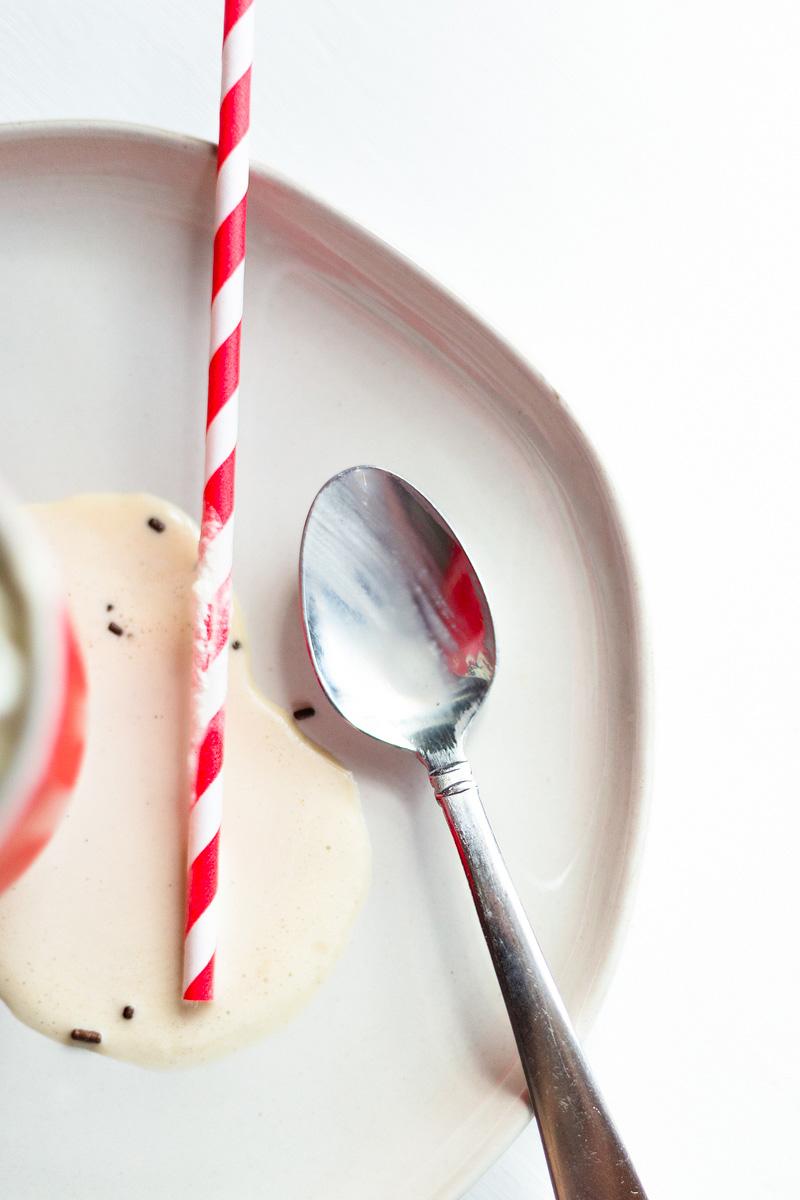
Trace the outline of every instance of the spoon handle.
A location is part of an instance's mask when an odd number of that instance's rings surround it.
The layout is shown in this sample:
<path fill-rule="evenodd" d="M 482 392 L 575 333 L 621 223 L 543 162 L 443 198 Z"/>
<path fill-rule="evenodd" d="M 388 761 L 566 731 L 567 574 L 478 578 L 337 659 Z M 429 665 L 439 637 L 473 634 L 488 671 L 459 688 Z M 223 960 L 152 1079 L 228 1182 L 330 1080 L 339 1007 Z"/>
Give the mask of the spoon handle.
<path fill-rule="evenodd" d="M 612 1121 L 581 1050 L 569 1018 L 517 894 L 488 821 L 467 761 L 458 761 L 431 773 L 430 779 L 459 851 L 512 1025 L 557 1200 L 644 1200 L 644 1190 Z"/>

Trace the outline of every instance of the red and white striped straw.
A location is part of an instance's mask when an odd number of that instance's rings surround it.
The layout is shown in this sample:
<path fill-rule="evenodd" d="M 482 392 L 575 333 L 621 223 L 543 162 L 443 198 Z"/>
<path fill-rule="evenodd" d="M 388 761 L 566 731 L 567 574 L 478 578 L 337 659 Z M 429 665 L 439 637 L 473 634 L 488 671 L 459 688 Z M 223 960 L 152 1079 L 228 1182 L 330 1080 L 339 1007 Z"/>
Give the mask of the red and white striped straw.
<path fill-rule="evenodd" d="M 212 1001 L 217 938 L 216 903 L 222 800 L 222 776 L 232 588 L 231 581 L 235 467 L 248 179 L 248 144 L 254 25 L 253 0 L 225 0 L 221 95 L 217 170 L 204 494 L 197 577 L 194 589 L 194 641 L 192 671 L 191 806 L 189 817 L 187 915 L 184 950 L 183 999 L 189 1001 Z"/>

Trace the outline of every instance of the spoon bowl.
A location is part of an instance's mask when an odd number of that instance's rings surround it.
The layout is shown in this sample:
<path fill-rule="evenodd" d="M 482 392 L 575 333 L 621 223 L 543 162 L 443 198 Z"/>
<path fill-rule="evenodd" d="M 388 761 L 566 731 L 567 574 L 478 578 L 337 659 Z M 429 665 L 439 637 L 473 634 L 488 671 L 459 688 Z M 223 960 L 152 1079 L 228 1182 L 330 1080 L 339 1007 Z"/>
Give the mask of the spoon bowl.
<path fill-rule="evenodd" d="M 302 544 L 300 586 L 308 648 L 318 677 L 330 700 L 352 725 L 381 740 L 413 751 L 429 765 L 443 760 L 454 750 L 492 683 L 496 660 L 494 631 L 488 602 L 472 565 L 446 521 L 420 493 L 395 475 L 373 468 L 357 466 L 334 477 L 320 491 L 306 521 Z"/>

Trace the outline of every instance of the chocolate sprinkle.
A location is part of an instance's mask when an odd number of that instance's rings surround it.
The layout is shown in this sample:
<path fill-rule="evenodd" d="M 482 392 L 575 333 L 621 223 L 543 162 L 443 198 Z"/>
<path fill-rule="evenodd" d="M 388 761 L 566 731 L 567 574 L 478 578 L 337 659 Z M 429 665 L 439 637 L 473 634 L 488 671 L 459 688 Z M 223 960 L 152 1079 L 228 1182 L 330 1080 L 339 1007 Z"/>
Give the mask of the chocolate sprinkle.
<path fill-rule="evenodd" d="M 148 521 L 148 526 L 155 531 L 161 533 L 166 529 L 165 523 L 156 517 L 151 517 Z"/>
<path fill-rule="evenodd" d="M 133 1018 L 134 1014 L 134 1007 L 128 1005 L 123 1008 L 122 1013 L 123 1018 L 129 1020 Z"/>
<path fill-rule="evenodd" d="M 111 621 L 108 626 L 108 630 L 114 635 L 119 637 L 123 635 L 123 630 L 115 621 Z"/>
<path fill-rule="evenodd" d="M 112 603 L 108 603 L 106 607 L 106 611 L 109 612 L 113 610 L 114 606 Z"/>
<path fill-rule="evenodd" d="M 100 1044 L 102 1040 L 102 1035 L 96 1031 L 74 1028 L 70 1034 L 70 1038 L 74 1041 L 92 1044 Z"/>
<path fill-rule="evenodd" d="M 236 639 L 231 644 L 231 648 L 234 650 L 239 650 L 242 644 L 240 640 Z"/>
<path fill-rule="evenodd" d="M 310 718 L 315 715 L 315 709 L 311 706 L 304 706 L 293 712 L 294 719 L 298 721 Z"/>

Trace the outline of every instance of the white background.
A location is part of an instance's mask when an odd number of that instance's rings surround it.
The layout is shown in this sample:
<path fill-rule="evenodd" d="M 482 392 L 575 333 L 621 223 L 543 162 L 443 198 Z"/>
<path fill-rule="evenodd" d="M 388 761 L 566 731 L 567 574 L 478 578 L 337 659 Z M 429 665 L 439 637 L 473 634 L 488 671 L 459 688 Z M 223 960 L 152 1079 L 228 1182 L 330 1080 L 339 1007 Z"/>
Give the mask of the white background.
<path fill-rule="evenodd" d="M 561 393 L 593 441 L 616 484 L 639 563 L 650 627 L 655 685 L 655 727 L 650 828 L 633 918 L 618 970 L 586 1048 L 652 1200 L 697 1197 L 737 1200 L 800 1197 L 797 1009 L 800 817 L 798 778 L 798 444 L 800 276 L 800 8 L 793 2 L 581 0 L 370 0 L 258 0 L 251 156 L 299 183 L 388 241 L 445 283 L 516 345 Z M 0 0 L 0 121 L 98 117 L 154 125 L 216 140 L 222 0 Z M 470 1193 L 471 1200 L 544 1196 L 533 1127 Z"/>

